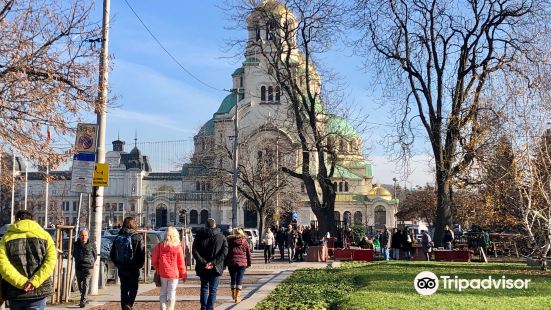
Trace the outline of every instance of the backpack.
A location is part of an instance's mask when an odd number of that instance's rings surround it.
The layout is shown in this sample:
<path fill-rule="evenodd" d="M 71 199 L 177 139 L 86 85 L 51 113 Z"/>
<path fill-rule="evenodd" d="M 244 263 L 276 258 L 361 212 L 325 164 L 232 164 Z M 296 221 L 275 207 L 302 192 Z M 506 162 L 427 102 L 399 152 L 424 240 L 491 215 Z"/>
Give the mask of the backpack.
<path fill-rule="evenodd" d="M 127 234 L 125 235 L 119 235 L 114 239 L 113 243 L 113 247 L 115 247 L 115 259 L 114 263 L 119 264 L 129 264 L 132 262 L 134 254 L 131 237 L 132 237 L 132 234 Z"/>

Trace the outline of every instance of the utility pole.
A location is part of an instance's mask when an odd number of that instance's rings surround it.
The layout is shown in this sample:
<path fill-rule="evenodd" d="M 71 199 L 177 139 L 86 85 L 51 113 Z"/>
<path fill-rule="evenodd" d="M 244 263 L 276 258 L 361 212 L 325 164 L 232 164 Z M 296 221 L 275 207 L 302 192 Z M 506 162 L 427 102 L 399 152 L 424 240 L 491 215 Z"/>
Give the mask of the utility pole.
<path fill-rule="evenodd" d="M 236 96 L 235 112 L 234 119 L 234 124 L 233 157 L 233 168 L 232 187 L 233 185 L 232 192 L 232 228 L 237 228 L 237 190 L 238 168 L 238 106 L 239 96 L 238 89 L 231 90 L 234 91 Z"/>
<path fill-rule="evenodd" d="M 45 188 L 45 212 L 44 227 L 47 228 L 48 226 L 48 218 L 49 198 L 49 163 L 47 163 L 46 166 L 46 175 L 45 179 L 46 183 Z"/>
<path fill-rule="evenodd" d="M 15 219 L 14 217 L 15 197 L 15 169 L 16 161 L 15 152 L 12 151 L 12 178 L 11 201 L 11 215 L 10 220 L 11 218 L 11 223 L 13 224 Z"/>
<path fill-rule="evenodd" d="M 24 198 L 24 210 L 27 210 L 28 192 L 28 165 L 26 161 L 25 163 L 25 181 Z"/>
<path fill-rule="evenodd" d="M 105 163 L 105 140 L 106 120 L 108 76 L 108 50 L 109 28 L 109 22 L 110 0 L 103 0 L 103 15 L 101 41 L 101 49 L 99 69 L 98 94 L 98 102 L 96 110 L 98 130 L 97 137 L 97 150 L 96 163 Z M 104 187 L 95 187 L 93 194 L 95 194 L 93 207 L 94 215 L 91 230 L 91 239 L 95 244 L 97 253 L 100 253 L 101 247 L 101 237 L 103 210 L 103 197 Z M 97 295 L 98 291 L 100 267 L 100 259 L 99 255 L 95 262 L 90 283 L 90 295 Z"/>

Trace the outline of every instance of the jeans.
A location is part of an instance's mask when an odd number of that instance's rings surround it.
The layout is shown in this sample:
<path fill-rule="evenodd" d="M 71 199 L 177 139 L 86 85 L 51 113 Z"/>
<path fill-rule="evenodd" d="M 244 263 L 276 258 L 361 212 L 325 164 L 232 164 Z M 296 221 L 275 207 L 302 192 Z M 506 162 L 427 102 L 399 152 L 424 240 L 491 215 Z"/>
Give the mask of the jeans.
<path fill-rule="evenodd" d="M 220 276 L 209 276 L 203 275 L 205 276 L 200 276 L 201 285 L 200 292 L 200 298 L 201 310 L 213 310 L 216 299 L 217 290 L 220 280 Z"/>
<path fill-rule="evenodd" d="M 178 279 L 171 279 L 163 278 L 161 277 L 160 299 L 161 304 L 162 303 L 166 303 L 170 300 L 176 300 L 176 291 L 178 283 Z"/>
<path fill-rule="evenodd" d="M 389 248 L 383 247 L 382 246 L 381 251 L 383 255 L 384 260 L 387 261 L 389 260 Z"/>
<path fill-rule="evenodd" d="M 88 294 L 89 286 L 91 275 L 92 269 L 81 269 L 79 270 L 75 270 L 75 273 L 79 290 L 81 295 L 80 301 L 82 302 L 86 301 L 86 298 Z"/>
<path fill-rule="evenodd" d="M 230 283 L 232 287 L 236 286 L 241 289 L 242 285 L 242 281 L 246 268 L 242 267 L 228 267 L 229 272 L 230 276 Z"/>
<path fill-rule="evenodd" d="M 121 308 L 124 308 L 125 305 L 132 307 L 135 301 L 138 289 L 138 285 L 139 279 L 140 269 L 131 268 L 133 269 L 118 269 L 118 275 L 120 280 L 121 300 Z"/>
<path fill-rule="evenodd" d="M 265 245 L 264 248 L 264 255 L 265 263 L 267 263 L 271 259 L 273 255 L 272 250 L 272 245 Z"/>
<path fill-rule="evenodd" d="M 399 260 L 400 258 L 400 249 L 398 248 L 394 248 L 392 249 L 393 253 L 393 257 L 395 260 Z"/>
<path fill-rule="evenodd" d="M 296 249 L 295 247 L 288 247 L 287 250 L 289 258 L 289 262 L 292 262 L 295 255 Z"/>
<path fill-rule="evenodd" d="M 410 260 L 411 258 L 411 251 L 404 251 L 404 255 L 406 260 Z"/>
<path fill-rule="evenodd" d="M 41 310 L 45 309 L 46 305 L 47 298 L 41 298 L 43 299 L 33 300 L 22 300 L 18 301 L 12 300 L 9 301 L 11 310 Z"/>
<path fill-rule="evenodd" d="M 445 242 L 444 246 L 446 250 L 451 250 L 453 249 L 452 244 L 452 242 Z"/>
<path fill-rule="evenodd" d="M 284 260 L 285 250 L 284 244 L 278 244 L 279 252 L 280 250 L 281 260 Z"/>

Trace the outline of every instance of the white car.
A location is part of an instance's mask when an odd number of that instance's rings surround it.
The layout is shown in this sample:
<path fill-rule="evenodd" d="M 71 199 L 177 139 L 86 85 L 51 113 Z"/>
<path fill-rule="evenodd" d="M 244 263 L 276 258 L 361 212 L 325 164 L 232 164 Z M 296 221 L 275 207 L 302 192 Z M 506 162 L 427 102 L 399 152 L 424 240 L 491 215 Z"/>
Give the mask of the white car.
<path fill-rule="evenodd" d="M 243 229 L 245 233 L 249 238 L 251 246 L 251 249 L 255 249 L 259 247 L 259 234 L 257 229 L 248 228 L 244 228 L 246 229 Z"/>

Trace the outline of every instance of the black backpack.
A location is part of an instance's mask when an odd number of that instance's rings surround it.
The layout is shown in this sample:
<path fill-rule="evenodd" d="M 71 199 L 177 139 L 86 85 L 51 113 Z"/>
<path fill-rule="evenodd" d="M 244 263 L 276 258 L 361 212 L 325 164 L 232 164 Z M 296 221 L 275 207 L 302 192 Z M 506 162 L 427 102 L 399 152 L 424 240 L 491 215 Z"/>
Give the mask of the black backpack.
<path fill-rule="evenodd" d="M 113 246 L 115 250 L 115 259 L 114 263 L 117 264 L 122 264 L 122 265 L 131 263 L 133 259 L 134 254 L 131 237 L 132 237 L 132 234 L 128 234 L 124 235 L 120 234 L 113 240 Z"/>

